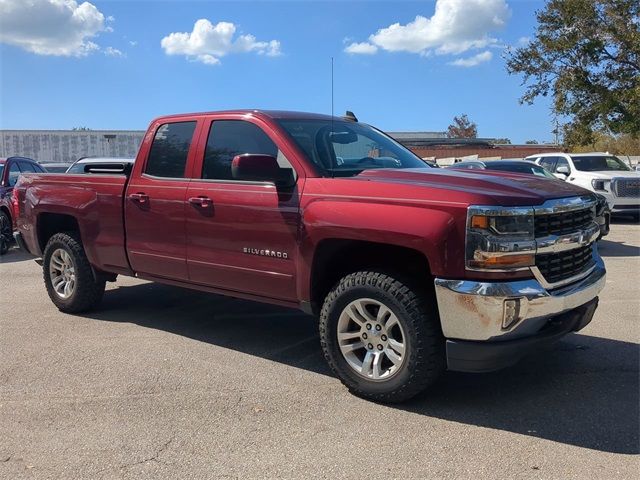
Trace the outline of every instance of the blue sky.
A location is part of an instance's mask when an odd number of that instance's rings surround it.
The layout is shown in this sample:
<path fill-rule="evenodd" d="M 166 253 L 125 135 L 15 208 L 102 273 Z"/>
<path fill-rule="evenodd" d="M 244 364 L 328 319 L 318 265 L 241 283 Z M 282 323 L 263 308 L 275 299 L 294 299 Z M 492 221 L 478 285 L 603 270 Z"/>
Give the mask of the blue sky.
<path fill-rule="evenodd" d="M 441 0 L 439 19 L 434 21 L 435 1 L 260 1 L 213 2 L 209 1 L 91 1 L 92 7 L 83 6 L 85 24 L 68 26 L 37 4 L 41 19 L 32 11 L 19 11 L 27 0 L 0 0 L 0 8 L 12 28 L 0 25 L 1 96 L 0 129 L 65 129 L 82 126 L 94 129 L 144 129 L 154 116 L 171 113 L 237 108 L 286 109 L 330 113 L 330 58 L 334 57 L 335 113 L 353 110 L 360 119 L 389 131 L 416 130 L 445 130 L 455 114 L 467 113 L 478 125 L 480 137 L 506 137 L 517 143 L 528 139 L 551 140 L 552 120 L 546 100 L 531 106 L 518 104 L 521 78 L 507 76 L 501 56 L 505 45 L 518 45 L 535 33 L 535 11 L 543 6 L 539 1 L 493 0 L 471 0 L 488 15 L 482 23 L 477 12 L 471 10 L 469 0 Z M 198 19 L 209 20 L 200 26 L 209 33 L 203 44 L 190 36 Z M 448 14 L 456 21 L 444 36 L 440 26 Z M 73 8 L 81 6 L 73 0 L 28 0 L 36 3 L 65 2 Z M 492 16 L 497 7 L 498 21 Z M 399 28 L 387 28 L 399 22 Z"/>

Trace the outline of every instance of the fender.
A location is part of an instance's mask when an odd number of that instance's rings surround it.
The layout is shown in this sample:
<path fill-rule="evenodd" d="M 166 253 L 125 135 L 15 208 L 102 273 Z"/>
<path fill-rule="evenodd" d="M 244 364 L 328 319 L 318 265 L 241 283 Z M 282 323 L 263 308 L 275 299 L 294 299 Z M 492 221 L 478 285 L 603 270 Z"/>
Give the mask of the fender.
<path fill-rule="evenodd" d="M 316 247 L 322 240 L 331 239 L 356 240 L 373 242 L 409 248 L 425 254 L 433 275 L 438 275 L 447 270 L 450 259 L 450 240 L 458 235 L 453 213 L 428 207 L 353 201 L 318 200 L 308 204 L 302 215 L 303 231 L 300 247 L 300 259 L 297 277 L 299 298 L 306 300 L 310 299 L 311 270 Z M 456 238 L 453 243 L 458 249 L 461 241 Z"/>

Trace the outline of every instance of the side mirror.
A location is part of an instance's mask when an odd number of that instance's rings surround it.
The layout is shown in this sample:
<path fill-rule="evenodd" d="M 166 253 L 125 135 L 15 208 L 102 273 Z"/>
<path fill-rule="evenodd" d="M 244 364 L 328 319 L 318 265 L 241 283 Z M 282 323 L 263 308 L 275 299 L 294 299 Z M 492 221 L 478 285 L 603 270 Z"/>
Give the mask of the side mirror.
<path fill-rule="evenodd" d="M 243 154 L 234 157 L 231 164 L 231 171 L 233 180 L 259 181 L 274 182 L 277 186 L 288 187 L 295 185 L 295 180 L 292 169 L 288 168 L 281 168 L 278 163 L 276 157 L 270 155 L 258 154 Z"/>
<path fill-rule="evenodd" d="M 569 167 L 564 165 L 556 168 L 556 173 L 557 173 L 564 176 L 565 177 L 569 176 L 570 172 Z"/>

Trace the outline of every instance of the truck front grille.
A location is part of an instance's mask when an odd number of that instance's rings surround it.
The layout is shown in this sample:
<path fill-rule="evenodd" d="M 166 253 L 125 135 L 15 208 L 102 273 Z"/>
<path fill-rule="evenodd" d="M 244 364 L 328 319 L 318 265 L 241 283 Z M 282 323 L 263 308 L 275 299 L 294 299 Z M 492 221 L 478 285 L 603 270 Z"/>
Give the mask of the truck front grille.
<path fill-rule="evenodd" d="M 577 275 L 590 268 L 595 264 L 592 255 L 593 243 L 586 246 L 558 253 L 544 254 L 536 255 L 535 260 L 536 266 L 547 282 L 551 284 L 565 280 Z"/>
<path fill-rule="evenodd" d="M 614 192 L 617 197 L 640 197 L 640 178 L 636 179 L 634 178 L 616 178 L 613 182 L 613 188 Z"/>
<path fill-rule="evenodd" d="M 580 210 L 556 213 L 536 215 L 534 225 L 536 238 L 541 238 L 553 235 L 562 235 L 575 232 L 585 228 L 590 225 L 594 218 L 593 210 L 590 208 Z"/>

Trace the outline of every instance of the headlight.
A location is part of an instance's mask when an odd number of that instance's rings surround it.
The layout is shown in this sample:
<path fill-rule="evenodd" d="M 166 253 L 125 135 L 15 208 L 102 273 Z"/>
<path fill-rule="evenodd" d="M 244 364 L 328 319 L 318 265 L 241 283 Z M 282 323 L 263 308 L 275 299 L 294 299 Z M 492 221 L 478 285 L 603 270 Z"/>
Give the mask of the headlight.
<path fill-rule="evenodd" d="M 591 183 L 594 190 L 597 191 L 607 191 L 610 184 L 610 180 L 593 179 Z"/>
<path fill-rule="evenodd" d="M 468 211 L 468 215 L 466 239 L 466 269 L 485 271 L 508 270 L 519 270 L 527 268 L 535 264 L 535 253 L 534 212 L 532 208 L 523 208 L 477 207 L 471 206 Z"/>

